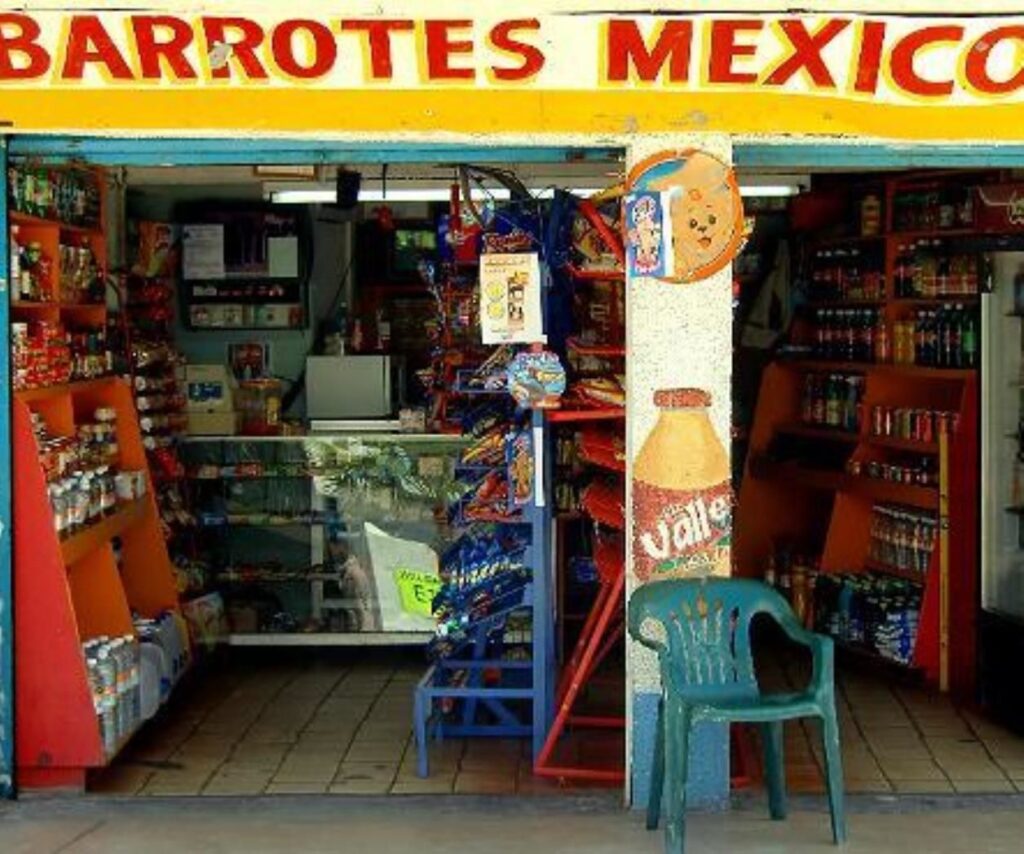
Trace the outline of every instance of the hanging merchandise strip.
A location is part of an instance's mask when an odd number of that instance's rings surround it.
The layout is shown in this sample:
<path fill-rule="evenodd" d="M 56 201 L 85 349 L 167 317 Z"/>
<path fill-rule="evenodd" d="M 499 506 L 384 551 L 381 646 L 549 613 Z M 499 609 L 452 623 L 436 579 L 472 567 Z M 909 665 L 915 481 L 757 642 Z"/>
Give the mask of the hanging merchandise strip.
<path fill-rule="evenodd" d="M 434 393 L 433 420 L 442 429 L 457 430 L 471 439 L 456 467 L 464 489 L 449 509 L 450 522 L 462 533 L 441 558 L 441 583 L 432 605 L 437 628 L 429 650 L 434 663 L 417 687 L 414 720 L 421 776 L 428 771 L 428 735 L 436 733 L 452 736 L 498 735 L 516 737 L 538 735 L 537 721 L 547 716 L 548 650 L 541 645 L 550 634 L 540 623 L 551 613 L 544 603 L 543 536 L 544 517 L 536 496 L 542 495 L 544 423 L 531 424 L 530 414 L 516 408 L 508 387 L 509 367 L 520 349 L 511 342 L 528 343 L 544 330 L 530 331 L 530 289 L 540 303 L 545 261 L 535 250 L 543 233 L 539 203 L 521 198 L 500 209 L 476 205 L 464 212 L 460 192 L 454 192 L 450 216 L 443 218 L 440 243 L 445 249 L 439 264 L 420 268 L 435 290 L 439 310 L 433 368 L 423 375 Z M 508 274 L 479 281 L 472 293 L 465 288 L 465 270 L 482 270 L 499 258 Z M 489 314 L 502 325 L 498 347 L 481 347 L 481 323 Z M 532 265 L 540 271 L 524 277 L 517 272 Z"/>

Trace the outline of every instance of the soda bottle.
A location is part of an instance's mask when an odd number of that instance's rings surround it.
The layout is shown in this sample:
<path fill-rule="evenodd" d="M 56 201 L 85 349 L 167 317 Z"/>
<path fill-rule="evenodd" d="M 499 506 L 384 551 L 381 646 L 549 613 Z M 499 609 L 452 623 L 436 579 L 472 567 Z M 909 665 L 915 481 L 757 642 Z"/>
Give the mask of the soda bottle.
<path fill-rule="evenodd" d="M 642 445 L 635 462 L 633 498 L 634 526 L 633 544 L 634 568 L 641 582 L 662 578 L 731 574 L 730 543 L 732 524 L 731 470 L 726 450 L 709 417 L 711 394 L 698 388 L 660 389 L 653 397 L 660 416 Z"/>
<path fill-rule="evenodd" d="M 978 343 L 974 317 L 972 312 L 968 312 L 964 318 L 963 327 L 961 338 L 961 344 L 963 352 L 963 366 L 967 368 L 975 368 L 977 364 Z"/>
<path fill-rule="evenodd" d="M 842 423 L 842 401 L 844 397 L 841 392 L 840 386 L 842 378 L 836 375 L 832 375 L 828 377 L 827 385 L 826 408 L 826 424 L 830 427 L 840 427 Z"/>
<path fill-rule="evenodd" d="M 962 330 L 964 319 L 964 306 L 957 303 L 951 318 L 951 353 L 952 355 L 951 366 L 959 368 L 963 367 L 964 357 L 962 335 Z"/>
<path fill-rule="evenodd" d="M 874 351 L 875 361 L 879 363 L 888 363 L 891 357 L 891 344 L 887 326 L 884 320 L 880 318 L 874 340 L 875 353 Z"/>
<path fill-rule="evenodd" d="M 952 306 L 945 302 L 938 316 L 938 331 L 941 351 L 937 363 L 942 366 L 952 366 L 953 362 L 954 318 Z"/>

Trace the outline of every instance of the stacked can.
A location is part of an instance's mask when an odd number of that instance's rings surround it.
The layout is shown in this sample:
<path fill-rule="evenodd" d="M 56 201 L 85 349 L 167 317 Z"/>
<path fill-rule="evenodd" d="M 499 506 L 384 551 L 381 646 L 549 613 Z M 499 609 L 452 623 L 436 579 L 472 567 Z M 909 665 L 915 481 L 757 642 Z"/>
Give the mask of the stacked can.
<path fill-rule="evenodd" d="M 960 413 L 940 410 L 917 409 L 877 405 L 872 408 L 871 427 L 872 436 L 889 437 L 928 444 L 936 442 L 941 432 L 951 434 L 958 431 L 960 418 Z"/>

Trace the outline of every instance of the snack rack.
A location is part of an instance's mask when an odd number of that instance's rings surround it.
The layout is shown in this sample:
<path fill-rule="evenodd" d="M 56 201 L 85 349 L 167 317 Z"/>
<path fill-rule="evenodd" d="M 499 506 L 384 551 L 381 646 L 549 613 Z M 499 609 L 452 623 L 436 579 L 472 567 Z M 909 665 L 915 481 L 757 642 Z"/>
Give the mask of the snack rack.
<path fill-rule="evenodd" d="M 563 626 L 574 616 L 582 623 L 575 645 L 564 662 L 555 697 L 556 713 L 534 764 L 534 773 L 540 776 L 614 783 L 624 780 L 622 765 L 595 767 L 569 761 L 561 742 L 570 728 L 616 730 L 626 727 L 622 714 L 596 713 L 582 708 L 587 685 L 620 641 L 624 633 L 625 549 L 625 481 L 624 400 L 614 399 L 622 390 L 619 378 L 625 373 L 624 250 L 614 222 L 600 210 L 600 199 L 580 201 L 573 210 L 571 247 L 564 268 L 572 296 L 575 333 L 566 339 L 565 352 L 572 379 L 562 408 L 548 413 L 548 421 L 560 432 L 559 447 L 569 447 L 568 478 L 583 477 L 584 487 L 571 489 L 573 506 L 562 506 L 560 493 L 556 520 L 560 616 Z M 572 616 L 566 612 L 571 573 L 584 564 L 597 582 L 596 591 L 586 612 Z M 564 561 L 573 541 L 569 526 L 577 526 L 576 540 L 587 543 L 590 554 Z M 577 529 L 589 523 L 590 532 Z"/>

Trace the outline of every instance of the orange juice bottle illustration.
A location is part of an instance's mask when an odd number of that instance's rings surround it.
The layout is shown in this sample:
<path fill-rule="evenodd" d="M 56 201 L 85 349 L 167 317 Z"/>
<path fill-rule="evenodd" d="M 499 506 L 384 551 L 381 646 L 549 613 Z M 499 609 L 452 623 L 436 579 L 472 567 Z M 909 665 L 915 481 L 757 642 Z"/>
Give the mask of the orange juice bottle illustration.
<path fill-rule="evenodd" d="M 671 577 L 728 575 L 732 506 L 729 461 L 724 447 L 708 417 L 711 395 L 699 388 L 664 389 L 655 393 L 654 401 L 661 414 L 635 460 L 633 476 L 633 544 L 634 570 L 642 582 Z"/>

